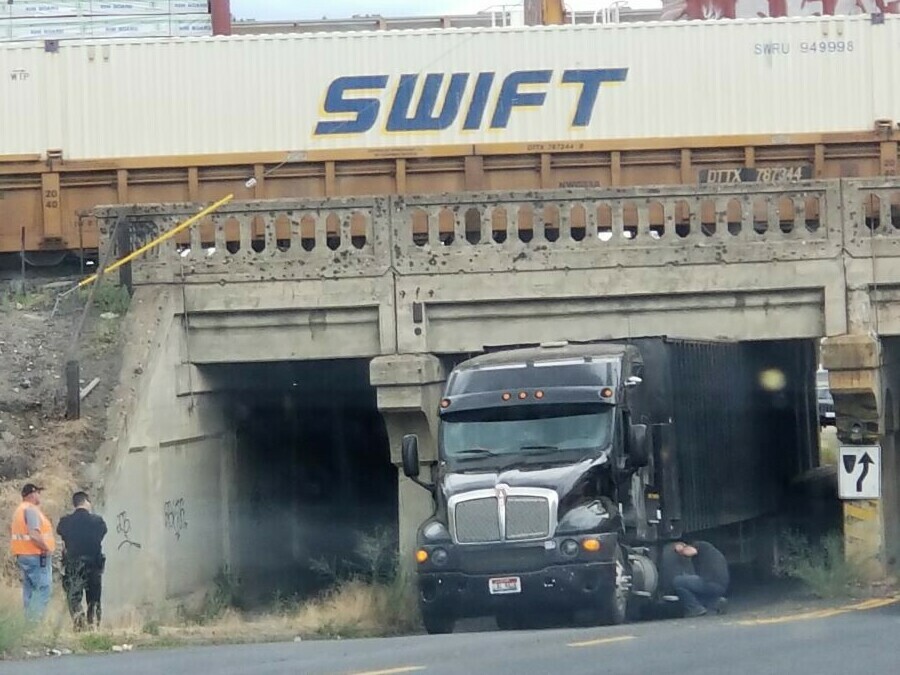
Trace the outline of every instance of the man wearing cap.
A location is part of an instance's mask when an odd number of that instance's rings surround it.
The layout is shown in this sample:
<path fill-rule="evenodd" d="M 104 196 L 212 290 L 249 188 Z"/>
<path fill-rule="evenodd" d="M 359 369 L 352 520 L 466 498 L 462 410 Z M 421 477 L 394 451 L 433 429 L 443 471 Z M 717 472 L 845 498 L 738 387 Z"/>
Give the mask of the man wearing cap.
<path fill-rule="evenodd" d="M 101 602 L 102 576 L 105 565 L 105 557 L 102 553 L 101 544 L 107 533 L 107 526 L 103 518 L 92 513 L 92 507 L 87 493 L 79 491 L 74 494 L 72 500 L 74 512 L 61 518 L 56 531 L 64 543 L 63 566 L 64 573 L 63 586 L 66 592 L 69 610 L 77 632 L 88 626 L 95 627 L 99 626 L 101 615 Z M 85 598 L 87 603 L 87 616 L 83 613 L 82 602 Z"/>
<path fill-rule="evenodd" d="M 22 502 L 14 512 L 11 525 L 11 553 L 15 558 L 22 575 L 24 609 L 28 620 L 35 622 L 42 620 L 50 599 L 52 580 L 52 554 L 55 549 L 55 541 L 51 522 L 40 509 L 41 495 L 42 488 L 30 483 L 24 486 L 21 492 Z"/>
<path fill-rule="evenodd" d="M 677 555 L 689 561 L 690 567 L 677 574 L 671 582 L 683 606 L 687 617 L 692 618 L 706 615 L 711 608 L 718 614 L 725 613 L 727 606 L 726 595 L 730 581 L 730 577 L 727 560 L 721 552 L 708 542 L 700 541 L 690 544 L 676 542 L 673 548 Z"/>

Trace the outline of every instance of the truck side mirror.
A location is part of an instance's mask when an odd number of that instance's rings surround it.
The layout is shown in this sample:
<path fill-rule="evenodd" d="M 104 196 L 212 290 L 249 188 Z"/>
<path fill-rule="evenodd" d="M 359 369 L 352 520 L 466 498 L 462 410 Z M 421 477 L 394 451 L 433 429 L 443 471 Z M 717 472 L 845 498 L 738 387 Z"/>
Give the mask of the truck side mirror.
<path fill-rule="evenodd" d="M 628 450 L 628 457 L 632 466 L 637 468 L 646 466 L 649 462 L 650 458 L 650 446 L 648 432 L 648 426 L 644 424 L 631 424 L 629 427 Z"/>
<path fill-rule="evenodd" d="M 401 449 L 403 470 L 405 475 L 409 478 L 414 480 L 418 478 L 420 474 L 419 456 L 418 449 L 418 439 L 416 435 L 407 435 L 402 438 Z"/>

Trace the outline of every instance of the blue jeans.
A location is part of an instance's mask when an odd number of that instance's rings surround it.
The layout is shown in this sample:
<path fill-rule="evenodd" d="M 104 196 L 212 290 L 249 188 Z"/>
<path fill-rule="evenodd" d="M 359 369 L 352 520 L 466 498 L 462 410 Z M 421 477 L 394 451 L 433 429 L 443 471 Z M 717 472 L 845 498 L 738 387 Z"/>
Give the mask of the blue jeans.
<path fill-rule="evenodd" d="M 726 589 L 719 584 L 707 581 L 696 575 L 679 575 L 674 578 L 673 583 L 676 592 L 688 614 L 696 613 L 707 608 L 720 598 L 724 597 Z"/>
<path fill-rule="evenodd" d="M 45 564 L 42 568 L 39 555 L 27 555 L 25 556 L 17 556 L 17 564 L 22 573 L 23 601 L 26 617 L 29 621 L 38 622 L 42 620 L 50 600 L 52 580 L 52 571 L 51 558 L 48 554 L 45 560 Z"/>

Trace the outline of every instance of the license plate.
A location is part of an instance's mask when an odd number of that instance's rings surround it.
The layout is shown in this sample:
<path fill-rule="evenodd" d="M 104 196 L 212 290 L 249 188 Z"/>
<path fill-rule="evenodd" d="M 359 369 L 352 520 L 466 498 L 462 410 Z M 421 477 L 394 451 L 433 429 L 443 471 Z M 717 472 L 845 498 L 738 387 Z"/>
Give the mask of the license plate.
<path fill-rule="evenodd" d="M 503 578 L 493 578 L 489 580 L 489 586 L 490 594 L 494 595 L 511 594 L 521 593 L 521 581 L 519 577 L 507 577 Z"/>

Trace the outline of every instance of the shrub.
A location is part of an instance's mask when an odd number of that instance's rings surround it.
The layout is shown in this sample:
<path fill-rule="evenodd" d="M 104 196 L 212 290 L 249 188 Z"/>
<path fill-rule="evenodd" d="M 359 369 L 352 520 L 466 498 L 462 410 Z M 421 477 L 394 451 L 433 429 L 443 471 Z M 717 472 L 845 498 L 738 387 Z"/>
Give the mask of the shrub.
<path fill-rule="evenodd" d="M 18 651 L 23 646 L 28 630 L 28 625 L 24 618 L 20 607 L 13 608 L 8 606 L 0 606 L 0 653 L 5 654 Z"/>
<path fill-rule="evenodd" d="M 780 565 L 780 573 L 784 576 L 798 580 L 808 587 L 812 594 L 820 598 L 827 599 L 846 597 L 861 586 L 862 578 L 860 567 L 856 561 L 849 560 L 845 554 L 842 536 L 838 533 L 832 533 L 825 536 L 817 543 L 813 543 L 806 537 L 797 533 L 788 533 L 783 536 L 784 555 Z"/>

